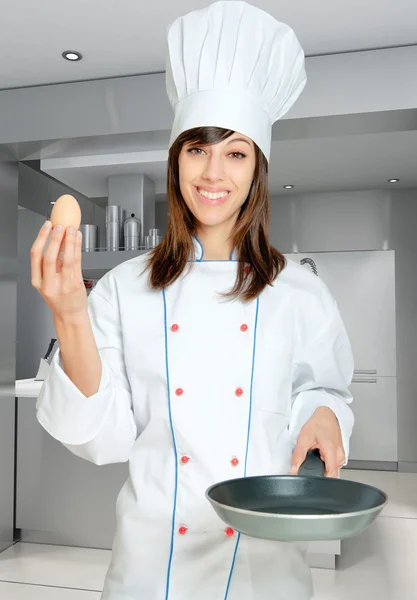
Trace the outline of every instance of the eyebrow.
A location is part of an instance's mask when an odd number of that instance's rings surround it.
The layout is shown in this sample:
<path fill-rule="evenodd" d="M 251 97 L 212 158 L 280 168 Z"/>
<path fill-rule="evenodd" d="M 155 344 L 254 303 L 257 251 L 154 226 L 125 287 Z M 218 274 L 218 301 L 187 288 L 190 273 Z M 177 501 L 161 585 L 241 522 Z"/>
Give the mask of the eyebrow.
<path fill-rule="evenodd" d="M 229 145 L 230 143 L 237 142 L 243 142 L 247 144 L 251 147 L 250 143 L 245 139 L 243 138 L 234 138 L 230 140 L 229 140 L 226 145 Z M 196 142 L 189 142 L 188 141 L 187 146 L 197 146 L 198 144 L 197 140 Z M 207 145 L 205 144 L 200 144 L 203 145 Z"/>
<path fill-rule="evenodd" d="M 235 142 L 242 142 L 247 143 L 250 147 L 250 143 L 246 140 L 242 138 L 235 138 L 231 139 L 228 143 L 229 144 Z"/>

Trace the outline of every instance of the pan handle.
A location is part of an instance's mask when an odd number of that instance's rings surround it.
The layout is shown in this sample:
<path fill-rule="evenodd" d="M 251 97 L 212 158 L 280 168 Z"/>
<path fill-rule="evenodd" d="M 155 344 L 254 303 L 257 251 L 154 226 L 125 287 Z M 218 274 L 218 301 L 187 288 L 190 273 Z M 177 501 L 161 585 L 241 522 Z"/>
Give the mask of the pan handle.
<path fill-rule="evenodd" d="M 320 477 L 324 477 L 325 467 L 324 463 L 320 457 L 320 453 L 319 449 L 309 450 L 303 464 L 299 467 L 298 475 L 307 476 Z"/>

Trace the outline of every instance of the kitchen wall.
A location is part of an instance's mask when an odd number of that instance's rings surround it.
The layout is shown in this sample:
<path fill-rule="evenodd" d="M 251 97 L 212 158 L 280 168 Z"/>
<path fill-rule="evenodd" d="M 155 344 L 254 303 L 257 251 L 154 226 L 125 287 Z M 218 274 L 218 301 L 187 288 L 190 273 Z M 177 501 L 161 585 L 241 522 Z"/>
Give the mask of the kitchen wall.
<path fill-rule="evenodd" d="M 166 195 L 157 195 L 155 205 L 155 227 L 160 230 L 162 236 L 164 236 L 167 230 L 168 216 L 168 207 L 166 199 Z"/>
<path fill-rule="evenodd" d="M 298 195 L 288 194 L 288 196 L 271 197 L 271 213 L 270 236 L 271 242 L 282 252 L 322 251 L 387 249 L 390 232 L 390 214 L 392 202 L 390 192 L 376 191 L 329 193 Z"/>
<path fill-rule="evenodd" d="M 397 340 L 398 411 L 399 470 L 417 470 L 417 372 L 416 366 L 417 348 L 417 242 L 416 230 L 417 222 L 417 190 L 411 190 L 371 191 L 317 194 L 283 196 L 271 198 L 271 215 L 270 238 L 273 245 L 283 252 L 297 252 L 393 249 L 396 253 L 396 318 Z"/>

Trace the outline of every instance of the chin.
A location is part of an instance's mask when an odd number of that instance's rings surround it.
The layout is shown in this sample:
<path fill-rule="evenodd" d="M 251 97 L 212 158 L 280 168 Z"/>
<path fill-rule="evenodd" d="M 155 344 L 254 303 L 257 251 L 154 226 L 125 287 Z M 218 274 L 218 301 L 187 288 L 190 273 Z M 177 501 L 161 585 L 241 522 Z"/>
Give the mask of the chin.
<path fill-rule="evenodd" d="M 207 210 L 194 210 L 192 211 L 195 218 L 201 225 L 208 226 L 215 226 L 220 225 L 230 219 L 232 215 L 223 214 L 219 214 L 219 210 L 209 209 Z"/>

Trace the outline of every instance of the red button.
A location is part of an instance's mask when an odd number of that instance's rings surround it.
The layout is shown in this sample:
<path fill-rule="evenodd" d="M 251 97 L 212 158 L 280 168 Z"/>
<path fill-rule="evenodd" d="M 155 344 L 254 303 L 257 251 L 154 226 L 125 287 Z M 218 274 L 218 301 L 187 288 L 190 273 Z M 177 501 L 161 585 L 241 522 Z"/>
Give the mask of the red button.
<path fill-rule="evenodd" d="M 181 396 L 183 394 L 183 390 L 180 388 L 179 388 L 175 390 L 175 392 L 177 396 Z"/>
<path fill-rule="evenodd" d="M 232 466 L 234 466 L 234 467 L 238 465 L 239 464 L 239 460 L 237 458 L 233 458 L 231 461 Z"/>
<path fill-rule="evenodd" d="M 174 332 L 178 331 L 179 327 L 178 324 L 174 324 L 171 326 L 171 330 Z"/>
<path fill-rule="evenodd" d="M 187 456 L 182 456 L 181 461 L 183 464 L 187 464 L 189 462 L 190 458 Z"/>
<path fill-rule="evenodd" d="M 182 527 L 179 528 L 178 531 L 180 535 L 185 535 L 187 531 L 187 527 L 182 526 Z"/>
<path fill-rule="evenodd" d="M 241 331 L 244 332 L 248 330 L 248 326 L 246 324 L 242 324 L 240 328 Z"/>
<path fill-rule="evenodd" d="M 235 532 L 234 531 L 233 529 L 229 527 L 225 530 L 225 534 L 229 537 L 233 536 Z"/>
<path fill-rule="evenodd" d="M 241 396 L 243 394 L 243 390 L 241 388 L 237 388 L 235 391 L 235 395 L 237 396 Z"/>

